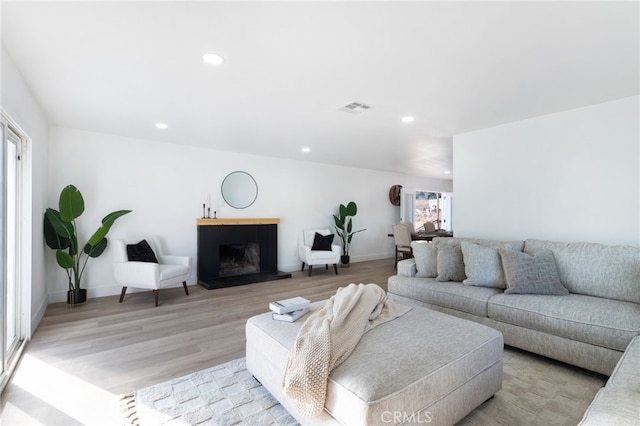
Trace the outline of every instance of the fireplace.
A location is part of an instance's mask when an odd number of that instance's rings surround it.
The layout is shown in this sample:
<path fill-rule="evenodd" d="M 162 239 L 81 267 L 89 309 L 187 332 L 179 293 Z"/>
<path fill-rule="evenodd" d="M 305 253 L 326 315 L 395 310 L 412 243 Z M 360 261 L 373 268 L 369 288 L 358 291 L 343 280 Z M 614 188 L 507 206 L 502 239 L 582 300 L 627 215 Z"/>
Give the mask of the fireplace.
<path fill-rule="evenodd" d="M 255 242 L 251 242 L 244 244 L 223 244 L 219 246 L 219 277 L 249 274 L 260 272 L 260 244 Z"/>
<path fill-rule="evenodd" d="M 277 227 L 278 219 L 198 219 L 198 259 L 197 264 L 198 284 L 209 289 L 241 285 L 291 277 L 291 275 L 277 270 Z"/>

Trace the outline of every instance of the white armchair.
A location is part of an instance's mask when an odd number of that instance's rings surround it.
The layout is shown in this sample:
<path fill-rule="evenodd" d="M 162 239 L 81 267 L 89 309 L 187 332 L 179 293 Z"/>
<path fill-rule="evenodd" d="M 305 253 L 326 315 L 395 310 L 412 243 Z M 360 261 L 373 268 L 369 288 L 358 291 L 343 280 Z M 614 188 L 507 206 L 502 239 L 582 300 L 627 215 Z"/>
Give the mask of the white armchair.
<path fill-rule="evenodd" d="M 181 256 L 163 255 L 157 238 L 153 236 L 134 240 L 112 240 L 114 259 L 114 272 L 117 283 L 122 286 L 119 302 L 123 302 L 127 287 L 152 289 L 155 297 L 155 305 L 158 306 L 159 290 L 177 284 L 182 283 L 185 293 L 189 295 L 188 288 L 186 283 L 191 271 L 191 256 Z M 127 250 L 127 244 L 138 244 L 142 239 L 146 240 L 156 257 L 158 263 L 147 261 L 129 261 Z"/>
<path fill-rule="evenodd" d="M 333 264 L 336 276 L 338 273 L 337 265 L 340 259 L 341 247 L 335 244 L 331 244 L 331 250 L 312 250 L 314 242 L 315 234 L 318 233 L 324 237 L 332 233 L 329 229 L 313 229 L 311 230 L 304 230 L 299 233 L 298 240 L 298 253 L 299 257 L 302 262 L 302 267 L 301 271 L 304 271 L 305 264 L 309 266 L 309 277 L 312 273 L 312 269 L 314 265 L 320 265 L 324 264 L 327 270 L 329 264 Z"/>

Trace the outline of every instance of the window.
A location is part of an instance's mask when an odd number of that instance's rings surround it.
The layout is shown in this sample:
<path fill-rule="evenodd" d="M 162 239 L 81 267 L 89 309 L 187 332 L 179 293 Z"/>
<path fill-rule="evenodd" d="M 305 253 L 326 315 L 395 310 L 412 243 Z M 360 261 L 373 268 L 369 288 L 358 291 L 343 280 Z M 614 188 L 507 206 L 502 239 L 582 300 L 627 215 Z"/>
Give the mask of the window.
<path fill-rule="evenodd" d="M 416 191 L 415 196 L 415 202 L 414 206 L 415 208 L 414 223 L 420 226 L 424 226 L 425 223 L 429 222 L 433 225 L 434 229 L 441 229 L 442 219 L 442 193 L 436 192 Z"/>
<path fill-rule="evenodd" d="M 412 193 L 410 192 L 403 193 L 402 204 L 401 210 L 404 215 L 400 218 L 404 222 L 412 222 L 416 231 L 422 230 L 426 225 L 429 231 L 432 224 L 434 230 L 443 230 L 452 231 L 451 212 L 452 214 L 452 194 L 434 191 L 417 190 Z"/>
<path fill-rule="evenodd" d="M 0 251 L 0 275 L 3 289 L 0 293 L 0 321 L 2 332 L 0 336 L 2 350 L 0 354 L 0 389 L 3 388 L 24 346 L 30 327 L 30 288 L 28 284 L 30 276 L 30 237 L 31 215 L 29 199 L 30 192 L 26 162 L 24 158 L 28 140 L 24 134 L 3 112 L 0 121 L 0 134 L 2 138 L 2 146 L 0 152 L 0 207 L 1 219 L 0 234 L 1 238 Z"/>

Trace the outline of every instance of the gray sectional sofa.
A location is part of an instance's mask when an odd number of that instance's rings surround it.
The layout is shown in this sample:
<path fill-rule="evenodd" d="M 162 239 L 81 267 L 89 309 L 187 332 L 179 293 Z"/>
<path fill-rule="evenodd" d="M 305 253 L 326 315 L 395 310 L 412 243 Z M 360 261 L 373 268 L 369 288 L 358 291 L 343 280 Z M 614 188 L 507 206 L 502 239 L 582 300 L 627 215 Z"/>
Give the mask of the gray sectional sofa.
<path fill-rule="evenodd" d="M 628 246 L 609 246 L 593 243 L 571 243 L 533 240 L 519 241 L 500 241 L 454 238 L 435 238 L 432 243 L 412 242 L 414 258 L 398 262 L 398 273 L 388 279 L 388 294 L 392 299 L 405 304 L 425 307 L 485 324 L 502 332 L 506 344 L 611 376 L 606 385 L 599 391 L 579 424 L 585 426 L 609 424 L 624 425 L 640 425 L 640 299 L 640 248 Z"/>
<path fill-rule="evenodd" d="M 412 242 L 414 258 L 399 262 L 397 274 L 388 278 L 388 293 L 392 299 L 405 304 L 425 307 L 481 323 L 501 331 L 506 344 L 610 376 L 627 346 L 640 332 L 640 248 L 628 246 L 610 246 L 594 243 L 572 243 L 534 240 L 518 241 L 499 241 L 456 238 L 434 238 L 433 242 Z"/>
<path fill-rule="evenodd" d="M 502 332 L 506 344 L 611 376 L 606 385 L 599 391 L 582 419 L 581 426 L 612 425 L 640 425 L 640 299 L 640 248 L 628 246 L 609 246 L 593 243 L 571 243 L 533 240 L 519 241 L 500 241 L 454 238 L 435 238 L 432 243 L 412 242 L 414 258 L 398 262 L 398 273 L 388 279 L 388 295 L 400 303 L 425 307 L 485 324 Z"/>
<path fill-rule="evenodd" d="M 599 390 L 591 404 L 585 413 L 579 426 L 623 425 L 636 426 L 640 423 L 640 336 L 632 340 L 605 386 Z"/>

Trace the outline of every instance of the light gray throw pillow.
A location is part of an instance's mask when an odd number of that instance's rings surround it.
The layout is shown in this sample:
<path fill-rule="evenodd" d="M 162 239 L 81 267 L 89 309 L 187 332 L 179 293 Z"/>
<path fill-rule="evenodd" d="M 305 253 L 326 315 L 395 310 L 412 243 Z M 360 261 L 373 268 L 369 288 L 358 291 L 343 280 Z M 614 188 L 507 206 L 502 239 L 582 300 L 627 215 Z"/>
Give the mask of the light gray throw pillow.
<path fill-rule="evenodd" d="M 534 256 L 528 254 L 506 249 L 499 249 L 500 256 L 502 261 L 506 282 L 508 287 L 505 293 L 512 294 L 531 294 L 554 295 L 565 295 L 569 294 L 568 290 L 563 286 L 560 280 L 553 252 L 549 250 L 543 250 L 539 252 Z"/>
<path fill-rule="evenodd" d="M 433 278 L 437 276 L 437 249 L 433 243 L 425 241 L 413 241 L 411 244 L 417 272 L 416 273 L 416 277 Z"/>
<path fill-rule="evenodd" d="M 465 271 L 466 279 L 461 282 L 466 285 L 488 287 L 502 289 L 507 288 L 504 276 L 501 257 L 496 247 L 487 247 L 472 243 L 462 241 L 461 246 Z"/>
<path fill-rule="evenodd" d="M 435 280 L 439 282 L 454 281 L 461 282 L 466 278 L 462 252 L 460 245 L 439 244 L 437 247 L 437 272 L 438 274 Z"/>

